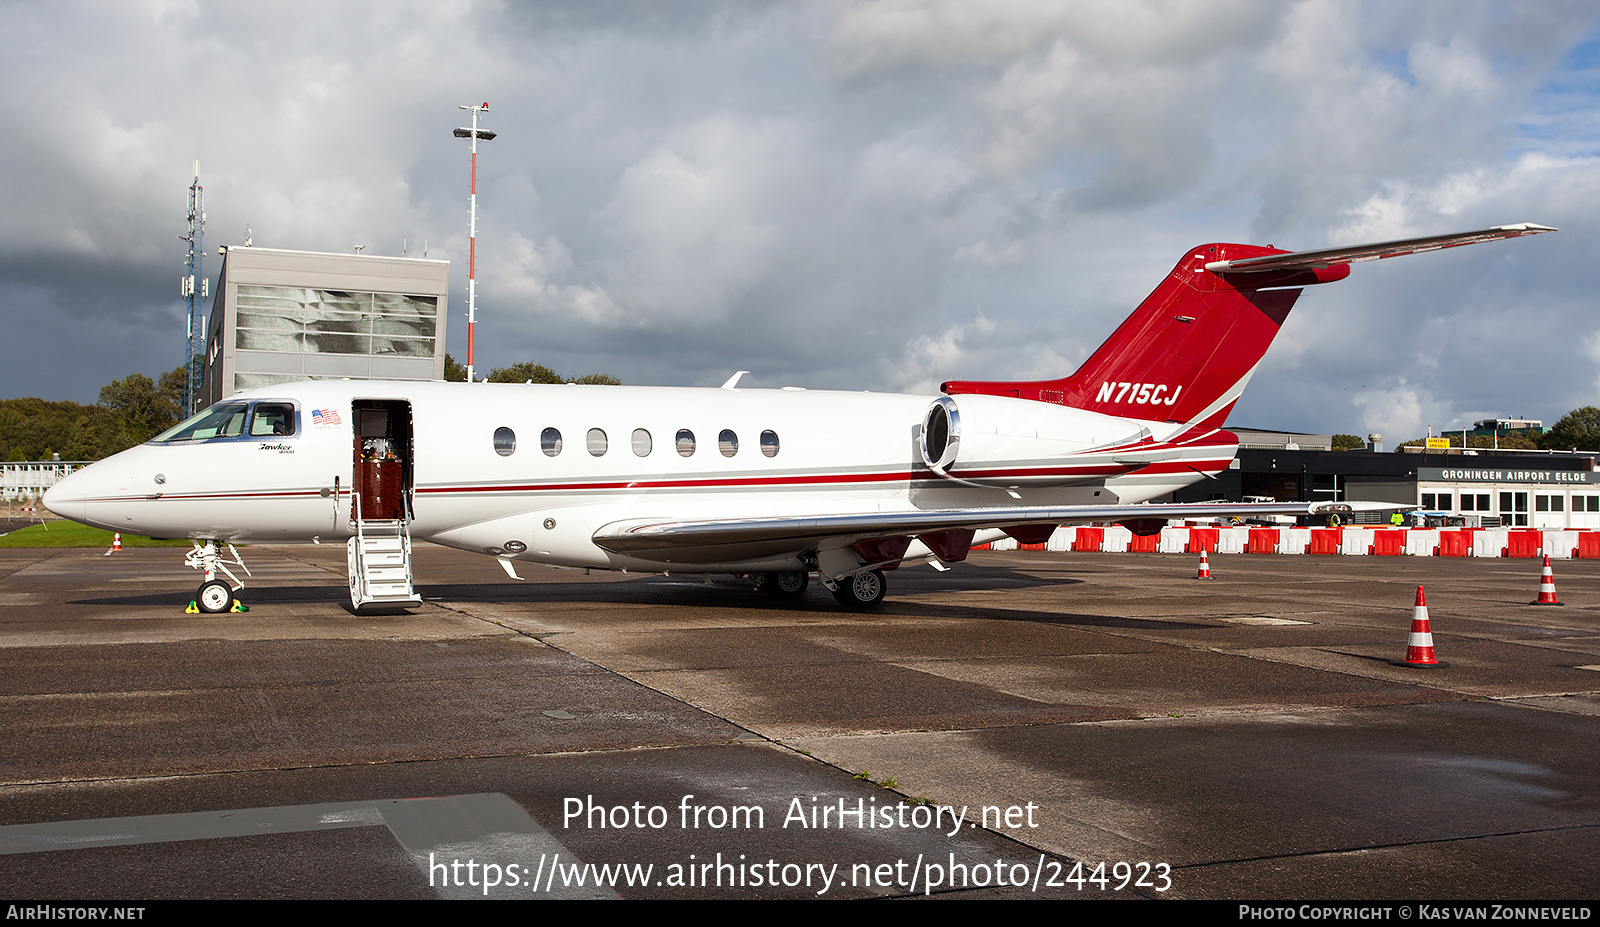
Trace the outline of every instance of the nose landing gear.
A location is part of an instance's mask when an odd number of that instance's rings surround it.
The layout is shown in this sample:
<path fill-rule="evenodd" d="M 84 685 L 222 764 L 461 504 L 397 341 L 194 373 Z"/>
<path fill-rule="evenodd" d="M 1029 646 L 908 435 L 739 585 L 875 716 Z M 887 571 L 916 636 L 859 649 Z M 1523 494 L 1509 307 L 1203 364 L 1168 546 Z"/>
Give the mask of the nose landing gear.
<path fill-rule="evenodd" d="M 228 563 L 221 555 L 214 540 L 196 541 L 193 549 L 186 555 L 185 563 L 192 568 L 204 571 L 204 578 L 186 612 L 213 614 L 248 611 L 248 607 L 239 602 L 233 593 L 244 585 L 229 568 Z M 240 567 L 247 576 L 251 575 L 233 545 L 227 544 L 232 564 Z M 232 580 L 232 585 L 216 577 L 219 571 Z"/>
<path fill-rule="evenodd" d="M 202 584 L 197 591 L 195 602 L 198 611 L 211 614 L 228 612 L 236 602 L 231 587 L 225 581 L 213 580 Z"/>

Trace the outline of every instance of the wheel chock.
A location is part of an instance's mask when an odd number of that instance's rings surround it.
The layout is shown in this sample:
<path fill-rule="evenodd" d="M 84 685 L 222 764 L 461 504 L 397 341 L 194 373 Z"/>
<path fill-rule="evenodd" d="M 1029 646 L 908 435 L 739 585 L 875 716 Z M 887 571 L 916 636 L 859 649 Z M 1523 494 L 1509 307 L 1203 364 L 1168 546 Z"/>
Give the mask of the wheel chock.
<path fill-rule="evenodd" d="M 230 611 L 235 613 L 246 612 L 250 611 L 249 607 L 244 605 L 243 603 L 235 599 L 233 606 Z"/>
<path fill-rule="evenodd" d="M 200 612 L 197 601 L 192 600 L 184 610 L 185 614 L 197 614 Z"/>

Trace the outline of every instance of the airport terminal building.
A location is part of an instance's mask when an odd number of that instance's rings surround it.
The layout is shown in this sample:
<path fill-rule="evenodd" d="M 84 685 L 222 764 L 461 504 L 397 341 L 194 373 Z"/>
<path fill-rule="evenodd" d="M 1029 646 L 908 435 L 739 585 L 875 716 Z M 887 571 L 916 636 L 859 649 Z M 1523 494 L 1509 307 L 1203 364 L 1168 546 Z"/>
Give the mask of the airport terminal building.
<path fill-rule="evenodd" d="M 1295 501 L 1366 501 L 1389 502 L 1457 516 L 1469 527 L 1516 527 L 1558 529 L 1600 529 L 1600 477 L 1593 452 L 1511 451 L 1406 448 L 1397 453 L 1366 450 L 1332 451 L 1331 436 L 1259 431 L 1231 427 L 1240 438 L 1240 451 L 1230 468 L 1213 479 L 1203 480 L 1175 494 L 1173 501 L 1187 502 L 1213 499 Z"/>
<path fill-rule="evenodd" d="M 234 246 L 223 248 L 223 263 L 208 325 L 201 406 L 209 405 L 242 390 L 298 380 L 327 378 L 421 380 L 443 379 L 447 321 L 448 261 L 310 252 Z"/>

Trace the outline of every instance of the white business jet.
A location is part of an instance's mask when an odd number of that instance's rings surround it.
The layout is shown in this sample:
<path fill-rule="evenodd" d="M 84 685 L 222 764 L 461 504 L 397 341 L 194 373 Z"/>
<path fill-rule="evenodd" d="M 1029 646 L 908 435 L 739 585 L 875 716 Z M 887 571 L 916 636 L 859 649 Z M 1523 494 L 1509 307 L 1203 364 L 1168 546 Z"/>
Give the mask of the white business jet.
<path fill-rule="evenodd" d="M 515 561 L 628 571 L 744 574 L 777 597 L 804 594 L 812 573 L 847 608 L 876 605 L 887 590 L 884 573 L 906 563 L 944 564 L 963 560 L 973 545 L 1005 535 L 1038 544 L 1060 524 L 1117 522 L 1148 536 L 1176 517 L 1333 512 L 1330 504 L 1143 504 L 1228 468 L 1238 442 L 1222 425 L 1303 287 L 1344 278 L 1351 263 L 1550 231 L 1545 225 L 1517 224 L 1452 235 L 1299 253 L 1242 244 L 1208 244 L 1191 250 L 1112 336 L 1071 377 L 1035 382 L 947 381 L 938 396 L 737 388 L 737 375 L 718 389 L 325 380 L 260 388 L 225 399 L 147 443 L 87 467 L 48 490 L 43 502 L 63 517 L 109 529 L 196 542 L 187 562 L 206 573 L 195 600 L 202 612 L 228 611 L 238 587 L 236 542 L 346 541 L 353 606 L 418 602 L 411 583 L 410 538 L 488 554 L 516 578 Z"/>

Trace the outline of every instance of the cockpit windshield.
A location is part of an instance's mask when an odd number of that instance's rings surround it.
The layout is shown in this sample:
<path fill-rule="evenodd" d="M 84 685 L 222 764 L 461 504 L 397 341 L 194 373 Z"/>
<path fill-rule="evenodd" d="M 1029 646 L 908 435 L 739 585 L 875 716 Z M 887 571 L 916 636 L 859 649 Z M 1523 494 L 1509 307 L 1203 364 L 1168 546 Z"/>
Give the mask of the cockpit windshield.
<path fill-rule="evenodd" d="M 253 404 L 240 402 L 224 402 L 210 407 L 173 428 L 151 439 L 150 443 L 158 444 L 215 440 L 251 437 L 281 437 L 294 435 L 296 431 L 296 416 L 293 404 L 284 402 L 261 402 Z"/>

